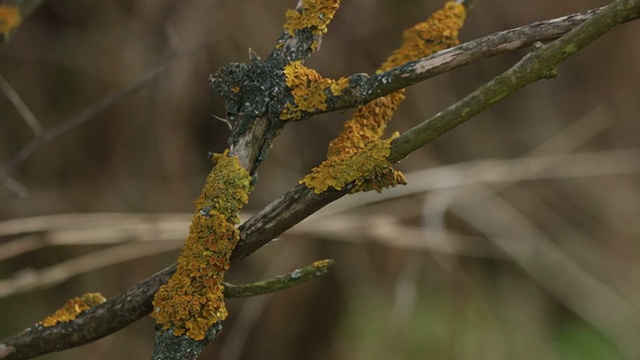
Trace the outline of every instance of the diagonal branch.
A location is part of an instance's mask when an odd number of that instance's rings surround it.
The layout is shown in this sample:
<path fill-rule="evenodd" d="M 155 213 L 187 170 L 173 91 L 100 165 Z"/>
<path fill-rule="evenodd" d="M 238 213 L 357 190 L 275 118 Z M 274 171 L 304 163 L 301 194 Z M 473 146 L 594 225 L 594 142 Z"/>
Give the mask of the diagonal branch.
<path fill-rule="evenodd" d="M 552 75 L 557 65 L 615 26 L 640 16 L 640 0 L 618 0 L 590 15 L 590 19 L 550 45 L 537 47 L 513 67 L 449 108 L 400 136 L 392 145 L 391 161 L 398 161 L 413 151 L 529 84 Z M 105 336 L 126 326 L 149 313 L 153 295 L 176 269 L 172 265 L 138 284 L 124 293 L 84 313 L 74 322 L 40 332 L 32 328 L 21 334 L 8 339 L 0 347 L 5 359 L 23 359 L 83 344 Z M 303 186 L 298 185 L 241 226 L 241 240 L 232 257 L 233 264 L 245 257 L 320 208 L 348 193 L 348 189 L 317 194 Z M 74 334 L 72 341 L 60 342 L 61 334 Z"/>
<path fill-rule="evenodd" d="M 553 19 L 538 22 L 512 29 L 499 32 L 455 46 L 418 60 L 409 62 L 385 72 L 369 76 L 362 74 L 352 75 L 348 78 L 352 89 L 332 98 L 326 109 L 305 114 L 305 118 L 324 113 L 355 107 L 399 90 L 460 67 L 502 54 L 529 47 L 536 42 L 548 42 L 559 38 L 577 26 L 592 18 L 605 8 L 598 8 Z M 631 14 L 624 22 L 640 19 L 640 14 Z"/>

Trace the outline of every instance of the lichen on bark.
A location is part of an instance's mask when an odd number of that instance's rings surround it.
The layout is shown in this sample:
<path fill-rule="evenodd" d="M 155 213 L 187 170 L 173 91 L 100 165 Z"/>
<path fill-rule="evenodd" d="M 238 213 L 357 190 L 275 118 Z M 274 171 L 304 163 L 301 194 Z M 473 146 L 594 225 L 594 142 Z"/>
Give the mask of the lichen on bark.
<path fill-rule="evenodd" d="M 247 202 L 251 178 L 235 157 L 228 155 L 228 149 L 224 154 L 215 154 L 213 160 L 216 164 L 207 178 L 203 191 L 196 201 L 196 208 L 188 235 L 177 262 L 177 270 L 165 286 L 164 284 L 155 295 L 152 316 L 163 330 L 171 329 L 175 336 L 186 335 L 195 340 L 203 340 L 208 329 L 216 323 L 225 319 L 228 315 L 224 302 L 222 282 L 226 271 L 230 266 L 230 256 L 239 238 L 239 232 L 235 225 L 239 222 L 238 213 Z"/>
<path fill-rule="evenodd" d="M 405 90 L 403 89 L 374 100 L 357 108 L 352 118 L 345 123 L 341 132 L 329 145 L 326 160 L 299 182 L 319 193 L 323 192 L 330 187 L 339 190 L 354 180 L 356 185 L 352 192 L 374 190 L 381 191 L 383 188 L 405 183 L 403 174 L 392 168 L 388 160 L 390 144 L 394 137 L 384 140 L 382 136 L 386 127 L 400 104 L 405 98 Z M 464 6 L 451 1 L 445 4 L 444 8 L 436 12 L 425 21 L 414 26 L 404 32 L 402 46 L 393 52 L 377 71 L 379 73 L 387 71 L 392 68 L 458 44 L 458 31 L 462 26 L 466 15 Z"/>

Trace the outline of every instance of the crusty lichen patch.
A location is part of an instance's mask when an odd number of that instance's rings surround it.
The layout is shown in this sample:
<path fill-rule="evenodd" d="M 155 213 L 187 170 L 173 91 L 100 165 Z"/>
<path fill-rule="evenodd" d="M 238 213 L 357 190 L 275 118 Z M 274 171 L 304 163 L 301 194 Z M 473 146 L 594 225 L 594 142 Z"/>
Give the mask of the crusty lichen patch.
<path fill-rule="evenodd" d="M 283 29 L 291 35 L 295 34 L 296 30 L 310 29 L 313 35 L 318 38 L 323 34 L 327 32 L 327 26 L 332 19 L 340 4 L 340 0 L 301 0 L 301 5 L 298 10 L 288 9 L 285 15 L 287 19 Z M 318 50 L 319 44 L 316 40 L 311 46 L 313 51 Z"/>
<path fill-rule="evenodd" d="M 425 21 L 417 24 L 406 30 L 403 35 L 403 42 L 402 46 L 394 51 L 383 64 L 377 72 L 383 72 L 406 63 L 429 55 L 434 53 L 459 44 L 458 36 L 459 30 L 463 25 L 466 15 L 465 7 L 452 1 L 448 1 L 443 8 L 433 14 Z"/>
<path fill-rule="evenodd" d="M 399 105 L 405 98 L 405 90 L 403 89 L 372 101 L 363 106 L 358 107 L 352 118 L 344 124 L 343 129 L 336 139 L 330 143 L 326 160 L 299 182 L 319 193 L 331 187 L 340 191 L 346 184 L 355 181 L 356 186 L 352 191 L 380 190 L 387 187 L 405 183 L 403 175 L 392 168 L 387 159 L 390 152 L 390 144 L 394 137 L 385 140 L 381 139 L 385 129 Z M 454 2 L 447 2 L 443 9 L 436 12 L 427 20 L 405 31 L 402 46 L 394 52 L 383 64 L 377 72 L 383 72 L 407 62 L 421 58 L 441 50 L 458 44 L 458 31 L 462 27 L 466 12 L 463 6 Z"/>
<path fill-rule="evenodd" d="M 327 99 L 329 94 L 336 96 L 340 95 L 343 90 L 349 86 L 349 82 L 347 78 L 342 78 L 335 80 L 323 77 L 314 70 L 304 66 L 301 61 L 294 61 L 284 67 L 285 81 L 294 99 L 293 103 L 287 102 L 280 115 L 280 120 L 285 120 L 298 119 L 303 112 L 315 112 L 327 109 Z"/>
<path fill-rule="evenodd" d="M 13 30 L 19 26 L 22 20 L 19 10 L 16 6 L 10 5 L 0 5 L 0 34 L 3 36 L 8 36 Z"/>
<path fill-rule="evenodd" d="M 239 232 L 235 225 L 239 222 L 238 213 L 247 202 L 250 189 L 250 176 L 240 165 L 236 157 L 229 157 L 228 150 L 223 154 L 216 154 L 213 160 L 216 164 L 208 176 L 202 193 L 196 201 L 196 209 L 185 244 L 178 259 L 176 272 L 166 285 L 162 286 L 155 296 L 152 316 L 163 330 L 172 329 L 175 336 L 186 335 L 195 340 L 202 340 L 207 330 L 217 322 L 225 319 L 228 314 L 224 304 L 222 283 L 225 271 L 230 267 L 230 256 L 239 238 Z"/>
<path fill-rule="evenodd" d="M 326 191 L 329 187 L 340 190 L 350 183 L 355 181 L 355 187 L 352 192 L 373 190 L 380 191 L 386 187 L 405 183 L 404 175 L 390 167 L 387 158 L 390 153 L 390 142 L 399 135 L 395 132 L 390 138 L 385 140 L 375 139 L 355 154 L 337 154 L 328 158 L 319 166 L 313 169 L 301 182 L 318 194 Z"/>
<path fill-rule="evenodd" d="M 68 322 L 73 320 L 81 313 L 89 309 L 106 301 L 105 297 L 99 293 L 88 293 L 78 297 L 76 297 L 68 300 L 63 307 L 57 310 L 51 315 L 39 323 L 40 324 L 46 327 L 53 326 L 61 322 Z"/>

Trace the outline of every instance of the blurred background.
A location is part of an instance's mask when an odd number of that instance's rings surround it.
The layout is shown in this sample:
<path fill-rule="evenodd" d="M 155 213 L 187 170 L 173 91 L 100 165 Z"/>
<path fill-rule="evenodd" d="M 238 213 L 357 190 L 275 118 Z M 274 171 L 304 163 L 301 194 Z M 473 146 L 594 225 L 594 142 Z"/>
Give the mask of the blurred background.
<path fill-rule="evenodd" d="M 640 91 L 640 23 L 630 23 L 615 29 L 560 66 L 558 79 L 535 83 L 411 155 L 398 167 L 406 173 L 410 184 L 381 193 L 351 195 L 336 202 L 229 270 L 227 281 L 241 283 L 265 279 L 328 257 L 337 260 L 329 275 L 296 288 L 256 298 L 227 300 L 230 314 L 222 334 L 200 358 L 209 359 L 640 359 Z M 249 48 L 266 57 L 281 32 L 285 10 L 296 5 L 294 0 L 77 1 L 48 0 L 27 18 L 8 43 L 0 46 L 0 73 L 45 130 L 53 128 L 104 98 L 120 91 L 155 69 L 160 75 L 94 118 L 50 142 L 13 169 L 0 188 L 0 340 L 21 331 L 61 307 L 68 298 L 96 290 L 111 298 L 175 261 L 186 233 L 193 204 L 210 169 L 206 152 L 225 150 L 229 128 L 212 116 L 225 117 L 223 100 L 208 87 L 208 76 L 231 62 L 247 62 Z M 345 0 L 319 50 L 306 63 L 329 78 L 374 71 L 399 44 L 402 31 L 441 7 L 443 1 Z M 324 158 L 327 145 L 350 115 L 350 110 L 288 125 L 271 150 L 245 214 L 245 219 L 281 195 Z M 470 65 L 412 87 L 389 129 L 402 132 L 438 112 L 515 63 L 527 51 L 520 51 Z M 605 1 L 583 0 L 523 2 L 483 0 L 477 4 L 460 36 L 463 42 L 495 32 L 604 5 Z M 153 345 L 153 322 L 146 318 L 119 332 L 96 342 L 41 359 L 149 359 Z M 0 98 L 0 167 L 9 162 L 40 130 L 30 127 L 8 98 L 5 85 Z"/>

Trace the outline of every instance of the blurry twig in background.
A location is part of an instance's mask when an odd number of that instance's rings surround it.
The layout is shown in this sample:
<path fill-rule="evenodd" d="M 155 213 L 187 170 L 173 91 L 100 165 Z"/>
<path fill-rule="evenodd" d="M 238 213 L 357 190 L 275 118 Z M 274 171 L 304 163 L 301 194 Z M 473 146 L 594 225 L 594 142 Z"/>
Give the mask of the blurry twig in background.
<path fill-rule="evenodd" d="M 448 210 L 459 216 L 484 234 L 553 296 L 591 324 L 612 341 L 621 352 L 631 359 L 640 357 L 640 345 L 637 341 L 636 334 L 640 333 L 640 313 L 630 305 L 630 301 L 617 293 L 613 288 L 596 278 L 569 256 L 533 223 L 508 202 L 496 194 L 512 184 L 502 184 L 496 187 L 490 187 L 480 182 L 469 185 L 457 194 L 458 200 L 449 206 Z M 528 154 L 539 155 L 552 152 L 566 155 L 554 155 L 558 159 L 545 158 L 529 167 L 533 174 L 540 174 L 573 155 L 567 153 L 574 151 L 595 137 L 610 125 L 609 118 L 602 109 L 598 109 L 534 149 Z M 570 161 L 578 170 L 588 172 L 608 171 L 613 163 L 605 162 L 596 165 L 587 159 Z M 497 172 L 513 172 L 513 168 L 505 167 L 497 167 Z M 640 171 L 640 160 L 630 170 Z M 583 241 L 583 250 L 585 250 L 592 241 Z M 640 153 L 635 153 L 630 159 L 639 157 Z"/>
<path fill-rule="evenodd" d="M 637 336 L 640 332 L 640 313 L 625 299 L 609 286 L 590 274 L 568 256 L 546 235 L 509 203 L 484 186 L 469 186 L 469 193 L 482 195 L 481 200 L 466 202 L 461 206 L 456 206 L 451 209 L 454 213 L 482 232 L 496 245 L 510 257 L 552 295 L 574 312 L 589 322 L 611 341 L 629 359 L 636 359 L 640 357 L 640 344 L 637 340 Z"/>
<path fill-rule="evenodd" d="M 380 201 L 416 194 L 467 186 L 485 184 L 500 189 L 511 183 L 540 179 L 566 179 L 640 173 L 640 148 L 589 153 L 527 157 L 509 160 L 484 160 L 446 166 L 407 174 L 411 186 L 399 188 L 371 197 L 354 197 L 338 202 L 289 230 L 290 235 L 305 235 L 337 241 L 361 242 L 373 241 L 387 246 L 428 251 L 459 256 L 504 258 L 490 247 L 474 238 L 453 233 L 443 233 L 441 228 L 415 227 L 402 224 L 397 218 L 403 214 L 373 217 L 341 213 L 346 210 Z M 49 286 L 79 274 L 132 259 L 133 247 L 140 247 L 140 257 L 177 249 L 185 238 L 190 214 L 118 214 L 99 213 L 56 215 L 0 221 L 0 236 L 21 236 L 0 246 L 0 260 L 18 256 L 27 252 L 54 246 L 119 244 L 125 242 L 135 242 L 116 250 L 102 250 L 40 270 L 25 270 L 24 275 L 16 274 L 13 279 L 0 280 L 0 297 Z M 575 126 L 564 132 L 566 139 L 574 139 L 577 132 L 582 132 L 593 125 Z M 446 209 L 437 210 L 441 213 L 461 201 L 478 199 L 474 194 L 464 198 L 458 197 L 456 203 L 447 202 Z M 143 243 L 164 244 L 155 251 Z M 559 137 L 548 142 L 559 144 Z M 431 207 L 422 215 L 429 215 Z M 590 120 L 583 124 L 593 124 Z"/>
<path fill-rule="evenodd" d="M 100 268 L 161 253 L 175 249 L 181 245 L 181 242 L 174 242 L 165 241 L 161 242 L 141 242 L 127 243 L 83 255 L 46 268 L 37 270 L 29 269 L 25 269 L 15 274 L 13 278 L 0 281 L 0 297 L 4 297 L 18 292 L 22 292 L 52 286 L 66 280 L 70 277 Z"/>
<path fill-rule="evenodd" d="M 29 192 L 28 188 L 9 176 L 8 176 L 1 180 L 2 185 L 9 190 L 16 194 L 22 198 L 27 198 L 29 194 Z"/>
<path fill-rule="evenodd" d="M 16 92 L 2 75 L 0 75 L 0 90 L 11 102 L 22 117 L 27 125 L 31 128 L 35 135 L 38 137 L 42 136 L 44 132 L 44 129 L 33 113 L 28 107 L 22 100 L 18 93 Z"/>
<path fill-rule="evenodd" d="M 70 131 L 82 124 L 94 118 L 120 101 L 146 86 L 161 74 L 171 65 L 180 59 L 193 54 L 216 41 L 213 39 L 207 39 L 192 46 L 186 47 L 174 53 L 158 65 L 148 70 L 137 79 L 124 88 L 116 92 L 110 94 L 97 102 L 90 105 L 71 117 L 62 121 L 61 123 L 41 133 L 25 146 L 17 153 L 8 159 L 0 168 L 0 182 L 4 179 L 19 165 L 30 157 L 30 156 L 49 142 Z"/>

